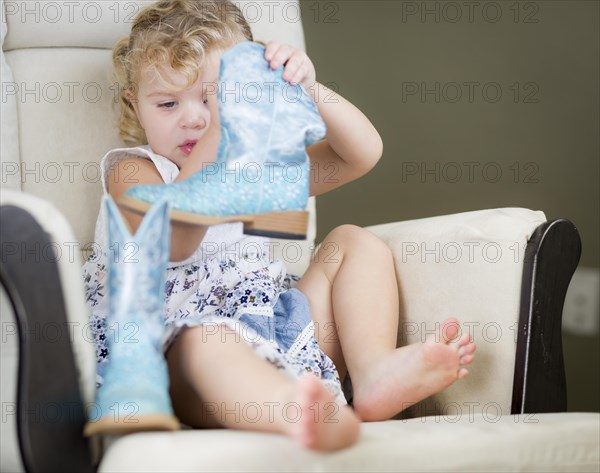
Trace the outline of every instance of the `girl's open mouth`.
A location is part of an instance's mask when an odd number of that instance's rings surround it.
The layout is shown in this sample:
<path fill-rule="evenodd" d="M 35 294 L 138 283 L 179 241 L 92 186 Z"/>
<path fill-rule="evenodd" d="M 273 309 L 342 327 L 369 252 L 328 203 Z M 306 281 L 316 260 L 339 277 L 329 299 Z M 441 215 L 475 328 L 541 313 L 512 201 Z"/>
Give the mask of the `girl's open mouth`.
<path fill-rule="evenodd" d="M 191 153 L 193 148 L 197 142 L 197 140 L 188 140 L 181 145 L 179 145 L 179 147 L 186 156 L 187 156 Z"/>

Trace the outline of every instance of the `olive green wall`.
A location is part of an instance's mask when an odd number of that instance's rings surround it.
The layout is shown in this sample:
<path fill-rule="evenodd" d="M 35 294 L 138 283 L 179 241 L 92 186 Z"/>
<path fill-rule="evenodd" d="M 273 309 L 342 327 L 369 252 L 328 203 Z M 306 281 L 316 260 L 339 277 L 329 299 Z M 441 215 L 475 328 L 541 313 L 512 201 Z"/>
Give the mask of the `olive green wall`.
<path fill-rule="evenodd" d="M 378 166 L 365 177 L 318 198 L 318 218 L 319 240 L 338 224 L 351 223 L 362 226 L 480 209 L 517 206 L 544 211 L 548 219 L 569 218 L 578 228 L 583 240 L 582 266 L 599 267 L 599 61 L 599 1 L 481 1 L 471 2 L 346 0 L 324 1 L 302 0 L 301 6 L 308 53 L 317 68 L 317 80 L 329 85 L 360 108 L 376 126 L 384 142 L 384 155 Z M 568 380 L 569 410 L 600 410 L 599 363 L 599 336 L 583 338 L 566 334 L 564 338 Z"/>

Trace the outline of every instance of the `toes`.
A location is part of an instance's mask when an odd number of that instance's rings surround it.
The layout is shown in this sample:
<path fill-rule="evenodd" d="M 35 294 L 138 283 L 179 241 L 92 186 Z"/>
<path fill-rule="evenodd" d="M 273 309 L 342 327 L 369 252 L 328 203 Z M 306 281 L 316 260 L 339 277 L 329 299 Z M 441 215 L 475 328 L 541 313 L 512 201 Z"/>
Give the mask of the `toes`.
<path fill-rule="evenodd" d="M 470 354 L 468 355 L 461 356 L 459 361 L 461 365 L 466 365 L 472 363 L 473 359 L 474 359 L 474 355 Z"/>
<path fill-rule="evenodd" d="M 460 346 L 459 350 L 459 355 L 471 354 L 475 352 L 476 350 L 476 344 L 472 342 L 464 345 Z"/>
<path fill-rule="evenodd" d="M 312 375 L 307 374 L 301 377 L 297 381 L 297 388 L 300 394 L 300 401 L 301 415 L 300 420 L 297 426 L 296 437 L 302 446 L 310 449 L 314 448 L 317 443 L 317 426 L 313 421 L 311 414 L 316 405 L 317 409 L 320 398 L 320 382 Z"/>
<path fill-rule="evenodd" d="M 466 377 L 469 373 L 467 369 L 463 368 L 461 368 L 458 372 L 458 379 L 462 379 Z"/>
<path fill-rule="evenodd" d="M 459 355 L 459 361 L 461 365 L 466 365 L 471 363 L 474 359 L 474 353 L 476 349 L 476 343 L 470 342 L 466 344 L 461 346 L 460 347 L 458 351 Z M 469 338 L 470 341 L 470 337 Z"/>
<path fill-rule="evenodd" d="M 457 343 L 457 344 L 459 347 L 463 347 L 470 343 L 471 343 L 471 337 L 469 333 L 464 333 L 460 338 Z"/>
<path fill-rule="evenodd" d="M 300 440 L 301 444 L 306 448 L 310 449 L 314 449 L 317 444 L 316 425 L 312 425 L 308 422 L 305 422 L 305 425 L 303 427 L 303 433 Z"/>
<path fill-rule="evenodd" d="M 446 343 L 451 341 L 455 339 L 458 335 L 460 330 L 460 324 L 456 318 L 450 317 L 443 322 L 440 330 L 441 336 L 441 340 Z"/>
<path fill-rule="evenodd" d="M 304 391 L 305 397 L 307 404 L 311 404 L 318 401 L 321 395 L 322 387 L 320 383 L 316 377 L 312 375 L 308 374 L 303 376 L 299 380 Z"/>

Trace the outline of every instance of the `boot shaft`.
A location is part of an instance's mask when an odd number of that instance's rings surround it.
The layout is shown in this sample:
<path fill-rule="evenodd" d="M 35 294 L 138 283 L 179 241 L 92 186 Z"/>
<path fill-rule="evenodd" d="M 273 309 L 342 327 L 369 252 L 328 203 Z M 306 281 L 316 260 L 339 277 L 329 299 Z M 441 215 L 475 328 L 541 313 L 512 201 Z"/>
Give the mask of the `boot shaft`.
<path fill-rule="evenodd" d="M 251 163 L 262 165 L 267 162 L 285 165 L 290 163 L 301 164 L 307 160 L 306 148 L 325 136 L 326 127 L 311 96 L 301 86 L 287 83 L 282 78 L 283 66 L 275 70 L 271 69 L 264 57 L 265 47 L 255 42 L 244 42 L 225 52 L 221 58 L 218 94 L 221 121 L 222 149 L 218 157 L 226 161 L 229 169 L 237 163 L 244 165 Z"/>
<path fill-rule="evenodd" d="M 153 206 L 142 222 L 135 235 L 131 234 L 116 205 L 110 196 L 103 201 L 107 215 L 108 231 L 108 273 L 109 325 L 113 323 L 113 330 L 121 331 L 114 339 L 119 340 L 138 332 L 143 327 L 142 339 L 148 334 L 154 339 L 165 331 L 163 326 L 166 274 L 170 245 L 170 224 L 168 214 L 168 204 L 164 201 Z"/>

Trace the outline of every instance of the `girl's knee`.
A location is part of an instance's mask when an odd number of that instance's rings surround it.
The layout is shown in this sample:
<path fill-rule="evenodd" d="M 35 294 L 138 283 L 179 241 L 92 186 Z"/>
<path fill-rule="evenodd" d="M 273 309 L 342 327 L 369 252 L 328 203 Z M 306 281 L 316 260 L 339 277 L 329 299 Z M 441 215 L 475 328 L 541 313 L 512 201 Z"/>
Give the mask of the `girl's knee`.
<path fill-rule="evenodd" d="M 335 228 L 328 235 L 326 239 L 338 245 L 346 251 L 365 251 L 372 255 L 375 254 L 380 254 L 384 257 L 392 257 L 392 252 L 388 245 L 373 233 L 359 226 L 349 224 L 345 224 Z"/>

